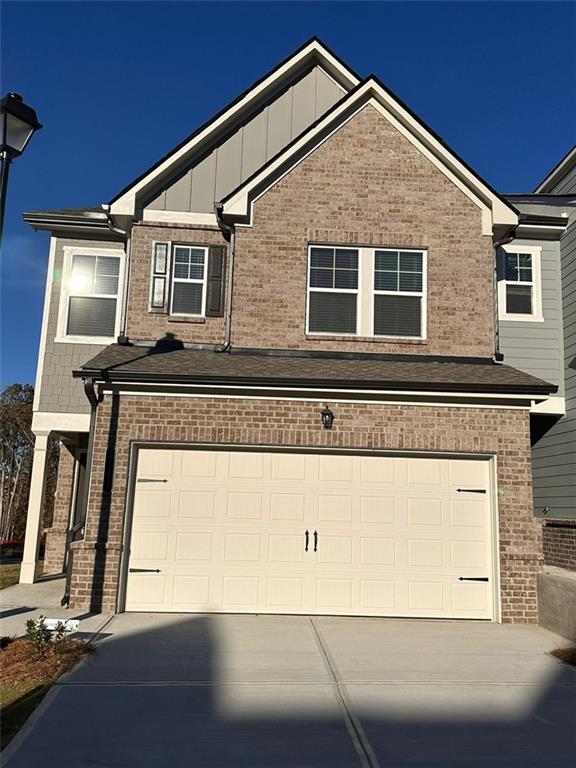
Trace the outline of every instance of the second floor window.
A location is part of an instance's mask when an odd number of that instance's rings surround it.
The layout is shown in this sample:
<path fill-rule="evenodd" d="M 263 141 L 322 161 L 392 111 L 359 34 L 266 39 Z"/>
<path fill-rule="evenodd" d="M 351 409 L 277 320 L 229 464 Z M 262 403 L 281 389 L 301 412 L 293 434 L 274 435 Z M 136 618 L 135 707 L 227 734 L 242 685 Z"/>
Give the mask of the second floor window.
<path fill-rule="evenodd" d="M 65 248 L 65 256 L 58 336 L 64 339 L 96 341 L 100 339 L 108 341 L 117 334 L 117 323 L 119 312 L 119 299 L 122 265 L 122 253 L 104 250 Z"/>
<path fill-rule="evenodd" d="M 421 250 L 385 248 L 310 246 L 309 257 L 307 328 L 309 334 L 418 339 L 425 339 L 426 269 L 426 252 Z"/>
<path fill-rule="evenodd" d="M 172 313 L 178 315 L 196 315 L 200 316 L 204 314 L 205 306 L 207 254 L 207 248 L 184 246 L 174 246 L 171 306 Z"/>
<path fill-rule="evenodd" d="M 525 321 L 542 320 L 541 279 L 541 251 L 540 247 L 530 246 L 510 245 L 502 248 L 499 254 L 498 272 L 499 288 L 499 295 L 498 299 L 500 319 Z"/>

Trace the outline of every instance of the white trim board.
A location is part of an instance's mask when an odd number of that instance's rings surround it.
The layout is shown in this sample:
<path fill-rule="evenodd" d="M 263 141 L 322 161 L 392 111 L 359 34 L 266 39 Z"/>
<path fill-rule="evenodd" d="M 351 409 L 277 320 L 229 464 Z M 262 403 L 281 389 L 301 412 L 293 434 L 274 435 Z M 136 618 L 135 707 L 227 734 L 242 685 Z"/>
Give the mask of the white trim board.
<path fill-rule="evenodd" d="M 33 410 L 36 411 L 39 407 L 45 355 L 48 323 L 49 318 L 52 293 L 52 287 L 57 239 L 52 235 L 50 239 L 49 255 L 46 278 L 45 294 L 37 365 L 33 403 Z"/>
<path fill-rule="evenodd" d="M 63 246 L 63 252 L 64 256 L 63 260 L 57 323 L 57 331 L 54 341 L 60 343 L 69 343 L 107 345 L 115 341 L 120 332 L 124 285 L 124 274 L 126 263 L 126 254 L 124 250 L 119 248 L 112 248 L 86 247 L 81 246 Z M 116 300 L 116 310 L 114 335 L 110 337 L 67 335 L 66 331 L 70 293 L 67 284 L 71 271 L 73 255 L 106 256 L 119 258 L 120 262 Z"/>
<path fill-rule="evenodd" d="M 498 279 L 498 317 L 499 321 L 524 322 L 544 322 L 542 303 L 542 289 L 541 246 L 523 245 L 517 241 L 503 246 L 499 250 L 498 257 L 500 261 L 500 279 Z M 532 286 L 532 314 L 506 313 L 506 285 L 511 284 L 522 284 L 506 280 L 506 264 L 504 258 L 506 254 L 529 254 L 532 258 L 531 264 L 532 282 L 524 284 Z"/>
<path fill-rule="evenodd" d="M 59 431 L 66 432 L 89 432 L 90 426 L 90 413 L 71 413 L 53 412 L 35 411 L 33 415 L 31 428 L 34 433 L 41 432 Z"/>

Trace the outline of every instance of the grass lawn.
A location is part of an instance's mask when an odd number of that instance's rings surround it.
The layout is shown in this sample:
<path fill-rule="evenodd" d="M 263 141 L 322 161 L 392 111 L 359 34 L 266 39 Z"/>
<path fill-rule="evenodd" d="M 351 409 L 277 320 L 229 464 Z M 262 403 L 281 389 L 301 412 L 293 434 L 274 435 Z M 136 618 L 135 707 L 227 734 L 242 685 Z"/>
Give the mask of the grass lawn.
<path fill-rule="evenodd" d="M 4 682 L 0 683 L 0 707 L 2 722 L 2 726 L 0 734 L 0 750 L 8 744 L 49 690 L 55 679 L 49 680 L 29 680 L 10 683 Z"/>
<path fill-rule="evenodd" d="M 14 585 L 18 583 L 20 571 L 20 564 L 0 564 L 0 590 Z"/>
<path fill-rule="evenodd" d="M 0 715 L 2 724 L 0 742 L 0 748 L 4 748 L 15 735 L 58 678 L 63 674 L 73 668 L 84 655 L 92 652 L 93 646 L 89 643 L 68 638 L 51 639 L 48 632 L 48 639 L 34 642 L 29 639 L 3 639 L 3 647 L 0 651 Z"/>

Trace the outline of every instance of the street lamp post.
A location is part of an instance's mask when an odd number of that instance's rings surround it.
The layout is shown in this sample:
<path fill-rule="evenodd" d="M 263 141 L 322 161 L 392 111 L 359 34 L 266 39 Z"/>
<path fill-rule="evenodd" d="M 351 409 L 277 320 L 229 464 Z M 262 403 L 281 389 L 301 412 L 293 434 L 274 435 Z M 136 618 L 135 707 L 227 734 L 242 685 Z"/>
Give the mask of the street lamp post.
<path fill-rule="evenodd" d="M 19 94 L 10 92 L 0 100 L 0 157 L 2 164 L 0 175 L 0 246 L 2 242 L 7 187 L 9 170 L 12 160 L 24 151 L 33 134 L 42 127 L 37 119 L 36 112 L 24 103 L 22 98 Z"/>

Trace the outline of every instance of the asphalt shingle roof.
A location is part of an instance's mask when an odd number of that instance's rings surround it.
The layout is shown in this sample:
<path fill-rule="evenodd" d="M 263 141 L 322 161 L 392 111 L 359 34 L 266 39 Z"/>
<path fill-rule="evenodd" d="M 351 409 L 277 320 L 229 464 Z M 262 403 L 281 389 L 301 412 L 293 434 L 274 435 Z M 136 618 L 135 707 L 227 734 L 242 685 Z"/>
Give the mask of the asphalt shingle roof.
<path fill-rule="evenodd" d="M 190 382 L 205 383 L 263 383 L 275 386 L 305 386 L 320 385 L 330 387 L 354 386 L 362 388 L 431 389 L 446 391 L 470 390 L 486 392 L 549 394 L 556 390 L 555 386 L 514 368 L 487 360 L 480 362 L 441 362 L 436 359 L 409 360 L 298 356 L 244 352 L 222 353 L 206 350 L 166 347 L 160 343 L 155 347 L 111 345 L 87 362 L 75 376 L 85 376 L 91 373 L 111 381 L 132 381 L 152 380 L 159 383 Z"/>

